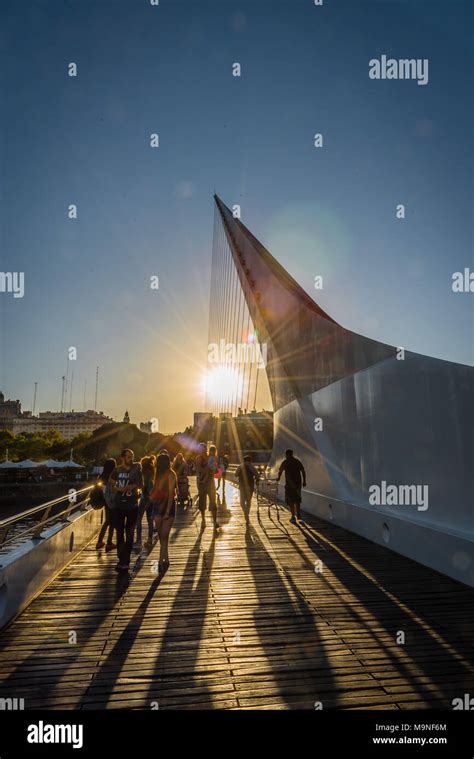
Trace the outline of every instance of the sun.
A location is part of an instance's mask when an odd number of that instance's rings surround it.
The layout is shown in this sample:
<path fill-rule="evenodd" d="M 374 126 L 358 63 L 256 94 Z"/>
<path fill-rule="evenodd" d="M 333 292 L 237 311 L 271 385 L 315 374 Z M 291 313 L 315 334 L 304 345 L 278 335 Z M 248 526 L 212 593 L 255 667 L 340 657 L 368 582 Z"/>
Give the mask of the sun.
<path fill-rule="evenodd" d="M 220 404 L 230 402 L 238 396 L 240 381 L 239 374 L 236 370 L 228 366 L 221 365 L 207 371 L 202 381 L 203 389 L 208 400 L 215 404 Z"/>

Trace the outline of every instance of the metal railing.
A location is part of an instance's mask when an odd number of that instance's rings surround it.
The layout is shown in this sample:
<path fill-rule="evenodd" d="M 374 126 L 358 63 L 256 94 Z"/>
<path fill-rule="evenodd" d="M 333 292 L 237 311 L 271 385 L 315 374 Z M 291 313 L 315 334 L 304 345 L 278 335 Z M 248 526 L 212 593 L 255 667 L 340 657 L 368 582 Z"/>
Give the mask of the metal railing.
<path fill-rule="evenodd" d="M 0 550 L 13 543 L 27 539 L 39 539 L 44 529 L 58 522 L 66 521 L 71 513 L 75 511 L 82 511 L 87 507 L 89 500 L 88 494 L 95 485 L 90 485 L 79 490 L 75 490 L 55 499 L 33 507 L 0 521 Z M 21 522 L 28 522 L 38 514 L 42 515 L 33 524 L 20 531 L 14 530 L 15 526 L 21 529 Z M 51 511 L 64 501 L 70 502 L 65 509 L 51 515 Z M 80 495 L 83 500 L 77 500 Z"/>
<path fill-rule="evenodd" d="M 257 470 L 261 479 L 268 479 L 268 475 L 269 469 L 268 465 L 256 463 L 252 462 L 253 465 Z M 227 471 L 228 475 L 234 476 L 237 468 L 239 464 L 229 464 Z"/>

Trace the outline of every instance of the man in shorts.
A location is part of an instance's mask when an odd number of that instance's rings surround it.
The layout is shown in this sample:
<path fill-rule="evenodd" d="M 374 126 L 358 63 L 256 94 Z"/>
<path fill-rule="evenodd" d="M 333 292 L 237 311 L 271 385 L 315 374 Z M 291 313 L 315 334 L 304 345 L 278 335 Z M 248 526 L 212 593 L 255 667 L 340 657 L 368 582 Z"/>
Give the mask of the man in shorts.
<path fill-rule="evenodd" d="M 285 451 L 285 457 L 280 466 L 277 479 L 279 481 L 284 471 L 285 474 L 285 501 L 291 511 L 290 523 L 295 524 L 297 519 L 301 522 L 300 510 L 302 486 L 306 488 L 306 475 L 305 470 L 301 461 L 294 457 L 293 450 L 289 449 Z"/>
<path fill-rule="evenodd" d="M 238 481 L 241 507 L 244 514 L 246 526 L 250 521 L 249 517 L 252 497 L 257 487 L 259 476 L 258 472 L 252 464 L 250 455 L 246 454 L 242 463 L 236 470 L 235 475 Z"/>
<path fill-rule="evenodd" d="M 215 531 L 220 527 L 217 520 L 216 493 L 214 475 L 217 470 L 217 462 L 215 452 L 215 447 L 211 446 L 208 456 L 206 444 L 202 443 L 199 446 L 199 453 L 195 460 L 195 467 L 199 500 L 198 504 L 202 519 L 202 527 L 205 528 L 205 515 L 207 499 L 209 497 L 209 509 L 213 518 L 214 526 Z"/>

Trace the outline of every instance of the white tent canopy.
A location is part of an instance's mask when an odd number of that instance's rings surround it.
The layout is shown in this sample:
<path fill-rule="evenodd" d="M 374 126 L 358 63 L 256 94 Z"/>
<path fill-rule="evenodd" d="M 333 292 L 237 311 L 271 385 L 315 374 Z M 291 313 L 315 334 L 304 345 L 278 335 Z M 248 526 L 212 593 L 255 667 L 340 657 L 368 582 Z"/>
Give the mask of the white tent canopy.
<path fill-rule="evenodd" d="M 62 462 L 57 461 L 49 460 L 48 466 L 52 468 L 83 468 L 82 465 L 78 464 L 71 459 L 67 460 L 69 461 L 60 461 Z"/>
<path fill-rule="evenodd" d="M 30 459 L 26 459 L 18 462 L 7 461 L 0 463 L 0 469 L 34 469 L 43 466 L 45 466 L 51 469 L 76 468 L 84 468 L 79 464 L 78 464 L 71 459 L 67 461 L 58 461 L 51 459 L 35 462 Z"/>
<path fill-rule="evenodd" d="M 30 459 L 26 459 L 18 463 L 18 467 L 19 465 L 22 469 L 26 469 L 35 468 L 38 466 L 38 462 L 35 462 Z"/>

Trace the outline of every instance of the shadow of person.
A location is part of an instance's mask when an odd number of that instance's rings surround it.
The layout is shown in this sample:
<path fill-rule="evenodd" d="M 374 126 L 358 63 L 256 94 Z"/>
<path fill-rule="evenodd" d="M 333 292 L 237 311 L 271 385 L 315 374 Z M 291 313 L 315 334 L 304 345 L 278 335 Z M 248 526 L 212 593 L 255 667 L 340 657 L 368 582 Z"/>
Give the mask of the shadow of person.
<path fill-rule="evenodd" d="M 106 655 L 86 692 L 81 700 L 82 708 L 106 708 L 116 688 L 116 681 L 119 676 L 123 666 L 132 651 L 136 639 L 140 631 L 141 625 L 150 604 L 163 578 L 163 574 L 157 573 L 146 593 L 135 612 L 127 623 Z"/>
<path fill-rule="evenodd" d="M 232 518 L 232 512 L 226 508 L 226 503 L 225 499 L 221 499 L 219 494 L 216 494 L 217 519 L 220 525 L 228 524 Z"/>
<path fill-rule="evenodd" d="M 128 587 L 130 580 L 115 573 L 112 561 L 97 561 L 95 549 L 87 549 L 74 560 L 48 588 L 45 592 L 32 602 L 28 608 L 29 622 L 28 649 L 24 641 L 24 626 L 14 624 L 0 633 L 0 652 L 11 647 L 15 650 L 17 643 L 15 666 L 8 671 L 2 662 L 0 677 L 0 692 L 3 697 L 24 697 L 29 708 L 35 708 L 34 704 L 40 702 L 42 707 L 52 707 L 74 677 L 78 667 L 94 672 L 97 668 L 99 655 L 95 650 L 95 638 L 102 635 L 102 628 L 107 629 L 108 620 L 113 615 Z M 61 590 L 61 601 L 56 610 L 48 596 L 57 592 Z M 77 634 L 77 644 L 71 645 L 69 637 L 71 630 Z M 78 574 L 82 579 L 81 593 L 78 597 L 76 582 Z M 48 619 L 49 614 L 54 616 L 54 632 L 49 632 L 51 625 Z M 44 614 L 45 602 L 48 614 Z M 77 695 L 78 702 L 82 695 Z"/>
<path fill-rule="evenodd" d="M 177 708 L 175 699 L 179 700 L 179 696 L 168 695 L 177 679 L 181 682 L 182 693 L 188 705 L 192 700 L 191 691 L 196 690 L 196 699 L 203 708 L 208 708 L 213 697 L 207 686 L 205 678 L 208 668 L 212 668 L 208 656 L 206 656 L 207 665 L 203 667 L 202 661 L 205 647 L 209 645 L 208 616 L 208 607 L 211 596 L 210 576 L 214 562 L 216 535 L 212 535 L 209 546 L 205 551 L 201 551 L 202 531 L 189 551 L 178 587 L 175 591 L 172 604 L 168 611 L 166 625 L 161 637 L 160 644 L 155 657 L 154 670 L 149 682 L 147 700 L 159 698 L 160 708 Z M 201 640 L 206 636 L 206 641 Z M 182 672 L 186 673 L 185 679 Z"/>
<path fill-rule="evenodd" d="M 352 647 L 364 662 L 364 666 L 383 686 L 399 688 L 402 701 L 404 692 L 412 692 L 412 701 L 437 703 L 444 708 L 451 705 L 452 695 L 473 682 L 471 657 L 466 654 L 465 645 L 448 626 L 451 618 L 444 619 L 442 609 L 438 622 L 437 597 L 443 607 L 447 593 L 454 605 L 456 597 L 465 599 L 465 606 L 473 608 L 474 591 L 415 562 L 338 526 L 304 513 L 304 524 L 299 523 L 288 537 L 292 546 L 307 563 L 308 557 L 296 540 L 297 535 L 303 536 L 307 547 L 324 568 L 317 576 L 334 598 L 331 606 L 324 609 L 324 617 L 329 625 L 338 627 L 341 632 L 348 628 L 350 637 L 355 624 L 357 631 Z M 318 610 L 319 589 L 308 587 L 304 591 Z M 404 632 L 404 645 L 397 643 L 397 634 Z M 335 585 L 340 589 L 336 595 L 330 587 Z M 394 690 L 393 701 L 398 700 Z M 374 648 L 378 654 L 374 660 Z"/>
<path fill-rule="evenodd" d="M 332 694 L 332 699 L 337 698 L 332 662 L 326 651 L 327 638 L 321 635 L 318 617 L 308 605 L 302 593 L 284 576 L 260 538 L 255 528 L 250 524 L 245 527 L 245 547 L 248 566 L 252 575 L 257 604 L 253 612 L 254 625 L 266 663 L 257 657 L 259 650 L 255 654 L 261 678 L 268 680 L 268 670 L 271 674 L 271 687 L 286 706 L 295 708 L 295 704 L 304 704 L 304 708 L 311 708 L 322 692 Z"/>

